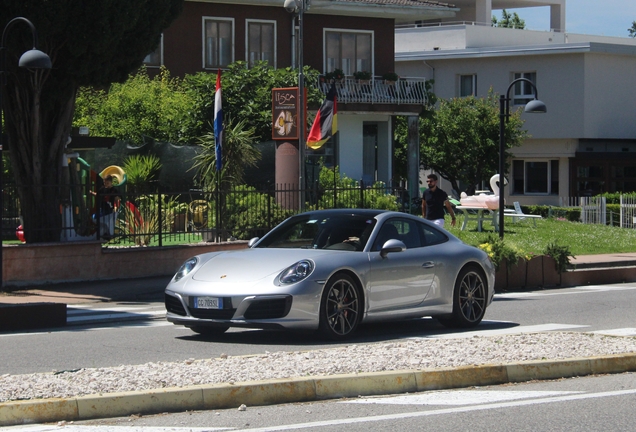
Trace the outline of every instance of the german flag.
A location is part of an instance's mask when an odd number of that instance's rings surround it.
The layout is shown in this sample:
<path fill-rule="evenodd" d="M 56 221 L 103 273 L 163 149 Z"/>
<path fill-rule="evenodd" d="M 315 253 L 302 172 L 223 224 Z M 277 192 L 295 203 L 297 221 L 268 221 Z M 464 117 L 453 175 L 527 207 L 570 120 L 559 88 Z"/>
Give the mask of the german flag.
<path fill-rule="evenodd" d="M 315 150 L 323 146 L 337 131 L 337 96 L 335 84 L 333 84 L 327 95 L 326 99 L 321 106 L 317 114 L 307 139 L 307 146 Z"/>

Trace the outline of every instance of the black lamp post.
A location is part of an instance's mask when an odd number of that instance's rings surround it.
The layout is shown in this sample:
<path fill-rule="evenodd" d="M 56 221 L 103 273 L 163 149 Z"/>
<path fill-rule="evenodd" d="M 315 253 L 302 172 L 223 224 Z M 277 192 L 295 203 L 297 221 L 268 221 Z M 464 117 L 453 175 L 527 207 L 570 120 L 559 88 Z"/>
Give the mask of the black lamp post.
<path fill-rule="evenodd" d="M 284 7 L 287 12 L 298 15 L 298 24 L 299 28 L 297 44 L 298 48 L 298 67 L 299 71 L 298 86 L 299 94 L 298 98 L 299 112 L 297 122 L 299 141 L 299 201 L 300 199 L 299 208 L 303 212 L 305 205 L 305 170 L 306 172 L 305 161 L 306 145 L 304 131 L 305 127 L 304 92 L 303 36 L 304 30 L 304 14 L 309 6 L 310 0 L 284 0 Z"/>
<path fill-rule="evenodd" d="M 3 31 L 0 43 L 0 288 L 3 284 L 2 235 L 2 225 L 4 214 L 4 199 L 3 183 L 4 163 L 3 158 L 1 153 L 3 149 L 2 142 L 2 131 L 3 129 L 1 121 L 3 108 L 2 94 L 6 80 L 5 72 L 6 62 L 6 57 L 5 38 L 10 28 L 17 22 L 23 22 L 29 26 L 31 30 L 33 42 L 33 48 L 23 53 L 20 58 L 18 64 L 19 67 L 29 69 L 49 69 L 53 66 L 48 55 L 41 51 L 36 49 L 37 43 L 37 32 L 34 25 L 27 19 L 23 17 L 16 17 L 9 21 L 6 25 Z"/>
<path fill-rule="evenodd" d="M 528 113 L 547 113 L 546 105 L 538 99 L 538 92 L 534 83 L 530 80 L 526 78 L 519 78 L 512 81 L 509 86 L 505 95 L 500 95 L 500 132 L 499 165 L 499 219 L 498 223 L 499 227 L 499 236 L 503 241 L 504 235 L 504 194 L 505 180 L 504 176 L 505 164 L 505 125 L 509 119 L 510 111 L 510 91 L 515 84 L 522 82 L 528 83 L 532 86 L 535 98 L 526 104 L 524 111 Z"/>

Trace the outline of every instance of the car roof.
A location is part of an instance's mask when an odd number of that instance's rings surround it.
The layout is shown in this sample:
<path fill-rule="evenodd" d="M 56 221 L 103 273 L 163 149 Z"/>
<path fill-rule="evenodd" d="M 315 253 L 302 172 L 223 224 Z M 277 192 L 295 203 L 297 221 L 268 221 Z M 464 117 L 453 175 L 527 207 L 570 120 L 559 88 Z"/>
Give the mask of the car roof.
<path fill-rule="evenodd" d="M 308 215 L 318 217 L 332 217 L 346 215 L 356 216 L 373 217 L 377 216 L 379 214 L 387 212 L 386 210 L 370 209 L 331 209 L 310 211 L 298 214 L 294 217 L 302 217 Z"/>

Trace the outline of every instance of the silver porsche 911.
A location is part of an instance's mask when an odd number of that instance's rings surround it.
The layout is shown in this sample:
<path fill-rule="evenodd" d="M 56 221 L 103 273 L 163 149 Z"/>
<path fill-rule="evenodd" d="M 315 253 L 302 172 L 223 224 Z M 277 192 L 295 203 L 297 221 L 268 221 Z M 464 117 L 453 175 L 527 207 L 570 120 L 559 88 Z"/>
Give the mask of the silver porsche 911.
<path fill-rule="evenodd" d="M 221 334 L 230 327 L 277 328 L 317 330 L 330 339 L 343 339 L 352 335 L 361 323 L 432 316 L 448 327 L 472 327 L 480 323 L 494 296 L 494 268 L 486 253 L 461 241 L 448 232 L 418 217 L 402 213 L 376 210 L 337 209 L 306 212 L 289 218 L 260 239 L 252 239 L 247 249 L 203 254 L 186 260 L 164 291 L 168 322 L 185 326 L 200 334 Z"/>

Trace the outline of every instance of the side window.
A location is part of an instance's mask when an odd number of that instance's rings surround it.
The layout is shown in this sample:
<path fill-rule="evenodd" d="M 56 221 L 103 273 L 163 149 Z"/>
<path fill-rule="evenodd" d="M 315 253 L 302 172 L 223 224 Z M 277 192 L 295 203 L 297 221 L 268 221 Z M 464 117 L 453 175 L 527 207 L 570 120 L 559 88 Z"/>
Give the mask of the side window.
<path fill-rule="evenodd" d="M 407 249 L 417 248 L 422 246 L 421 237 L 416 222 L 405 219 L 396 218 L 388 220 L 384 223 L 375 241 L 372 250 L 379 251 L 387 240 L 394 239 L 402 241 L 406 245 Z"/>
<path fill-rule="evenodd" d="M 431 246 L 443 243 L 447 241 L 448 237 L 442 232 L 422 223 L 419 223 L 418 226 L 420 234 L 420 238 L 422 239 L 422 246 Z"/>

